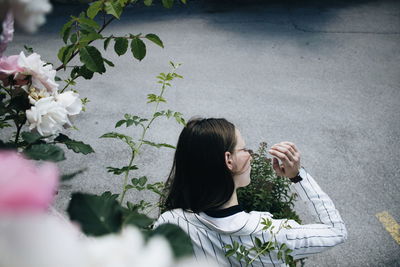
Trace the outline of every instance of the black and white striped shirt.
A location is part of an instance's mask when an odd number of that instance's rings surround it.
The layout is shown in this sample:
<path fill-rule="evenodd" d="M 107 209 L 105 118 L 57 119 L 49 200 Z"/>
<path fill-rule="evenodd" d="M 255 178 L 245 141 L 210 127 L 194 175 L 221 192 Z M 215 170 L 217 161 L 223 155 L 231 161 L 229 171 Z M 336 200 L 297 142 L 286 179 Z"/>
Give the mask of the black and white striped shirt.
<path fill-rule="evenodd" d="M 255 246 L 254 242 L 255 236 L 264 242 L 271 241 L 271 234 L 267 230 L 262 230 L 263 226 L 261 222 L 262 218 L 271 219 L 276 230 L 284 220 L 275 220 L 270 213 L 253 211 L 249 213 L 242 211 L 226 217 L 218 218 L 212 217 L 202 212 L 198 214 L 179 209 L 175 209 L 162 213 L 154 227 L 164 223 L 171 223 L 180 226 L 191 238 L 196 258 L 210 258 L 221 266 L 245 266 L 244 262 L 237 261 L 235 257 L 226 258 L 224 246 L 236 241 L 249 248 Z M 287 221 L 291 228 L 282 228 L 276 235 L 277 240 L 280 244 L 285 243 L 287 247 L 294 251 L 290 254 L 297 260 L 328 249 L 345 241 L 347 237 L 347 231 L 344 223 L 329 196 L 323 192 L 317 182 L 302 168 L 299 175 L 304 179 L 293 186 L 301 199 L 306 201 L 311 212 L 316 216 L 318 223 L 314 224 L 301 225 L 292 220 Z M 286 266 L 284 262 L 277 259 L 277 250 L 266 255 L 258 257 L 250 266 Z"/>

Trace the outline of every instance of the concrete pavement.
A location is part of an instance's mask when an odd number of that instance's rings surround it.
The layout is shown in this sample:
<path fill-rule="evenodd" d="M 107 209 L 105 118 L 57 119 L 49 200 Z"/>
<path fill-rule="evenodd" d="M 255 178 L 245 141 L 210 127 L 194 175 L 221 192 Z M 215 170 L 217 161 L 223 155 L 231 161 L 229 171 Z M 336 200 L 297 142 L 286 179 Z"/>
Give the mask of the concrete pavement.
<path fill-rule="evenodd" d="M 187 119 L 195 115 L 225 117 L 236 124 L 249 146 L 255 148 L 260 141 L 267 141 L 270 145 L 282 141 L 289 140 L 297 144 L 303 155 L 302 163 L 334 201 L 348 227 L 349 238 L 346 243 L 309 259 L 306 266 L 400 266 L 400 247 L 374 215 L 386 210 L 400 223 L 399 171 L 400 143 L 400 2 L 393 1 L 298 2 L 294 3 L 258 1 L 188 1 L 187 6 L 178 5 L 171 10 L 166 10 L 158 6 L 134 8 L 127 11 L 121 20 L 110 25 L 106 32 L 115 34 L 136 33 L 157 33 L 165 43 L 164 50 L 149 43 L 147 57 L 140 63 L 128 56 L 118 57 L 109 49 L 106 56 L 117 66 L 90 81 L 80 80 L 76 88 L 82 96 L 91 99 L 87 111 L 77 118 L 76 125 L 80 131 L 70 131 L 70 136 L 92 145 L 97 153 L 86 156 L 68 153 L 68 159 L 61 164 L 64 172 L 87 167 L 88 171 L 61 187 L 56 206 L 61 210 L 65 208 L 72 191 L 100 193 L 106 190 L 121 192 L 122 178 L 107 174 L 105 166 L 122 166 L 128 163 L 128 151 L 120 142 L 97 138 L 106 132 L 113 131 L 115 123 L 126 113 L 145 115 L 151 110 L 146 104 L 146 94 L 157 90 L 155 75 L 169 70 L 168 61 L 183 62 L 180 72 L 185 78 L 176 82 L 166 95 L 169 102 L 165 107 L 181 111 Z M 12 47 L 8 49 L 7 54 L 17 53 L 28 43 L 47 61 L 57 62 L 57 49 L 62 45 L 57 33 L 70 14 L 78 14 L 82 6 L 58 5 L 40 32 L 31 36 L 17 33 Z M 146 174 L 154 181 L 165 180 L 172 162 L 173 150 L 147 148 L 137 161 L 140 168 L 137 176 Z M 175 144 L 181 127 L 174 123 L 160 120 L 151 130 L 149 139 Z M 156 200 L 153 196 L 132 193 L 128 196 L 131 200 L 142 198 Z M 312 221 L 300 205 L 299 211 L 305 221 Z M 125 133 L 133 134 L 134 128 L 128 128 Z"/>

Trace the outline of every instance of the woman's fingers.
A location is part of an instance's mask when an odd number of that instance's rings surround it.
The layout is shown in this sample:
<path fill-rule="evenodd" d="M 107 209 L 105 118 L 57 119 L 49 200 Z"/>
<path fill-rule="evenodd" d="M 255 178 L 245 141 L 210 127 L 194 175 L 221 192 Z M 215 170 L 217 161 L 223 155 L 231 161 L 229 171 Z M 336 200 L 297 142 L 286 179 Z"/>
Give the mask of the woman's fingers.
<path fill-rule="evenodd" d="M 290 178 L 294 177 L 297 174 L 300 167 L 300 154 L 297 148 L 293 143 L 289 142 L 283 142 L 273 145 L 269 151 L 272 156 L 276 157 L 273 161 L 273 167 L 279 176 L 286 176 Z M 278 159 L 281 160 L 282 164 L 280 167 L 279 165 Z"/>
<path fill-rule="evenodd" d="M 289 145 L 281 143 L 280 143 L 273 146 L 272 149 L 275 149 L 282 153 L 283 153 L 287 156 L 290 161 L 295 161 L 294 156 L 295 158 L 295 152 L 293 148 Z"/>
<path fill-rule="evenodd" d="M 292 163 L 286 154 L 281 152 L 276 149 L 278 148 L 271 148 L 271 150 L 269 150 L 269 153 L 274 156 L 280 159 L 282 162 L 284 166 L 291 166 L 292 164 Z"/>
<path fill-rule="evenodd" d="M 283 176 L 283 172 L 280 166 L 279 167 L 279 162 L 277 158 L 273 158 L 273 168 L 278 176 Z"/>
<path fill-rule="evenodd" d="M 297 147 L 294 143 L 286 141 L 287 142 L 281 142 L 284 144 L 288 145 L 292 148 L 294 152 L 293 154 L 299 158 L 300 158 L 300 153 Z"/>

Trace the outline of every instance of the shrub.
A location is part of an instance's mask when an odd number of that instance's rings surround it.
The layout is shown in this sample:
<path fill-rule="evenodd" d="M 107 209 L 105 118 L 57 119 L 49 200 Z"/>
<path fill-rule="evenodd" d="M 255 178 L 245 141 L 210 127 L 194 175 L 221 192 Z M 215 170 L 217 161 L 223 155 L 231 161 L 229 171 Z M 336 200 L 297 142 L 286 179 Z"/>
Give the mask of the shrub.
<path fill-rule="evenodd" d="M 271 158 L 267 158 L 267 143 L 261 142 L 257 152 L 252 154 L 253 160 L 251 164 L 251 183 L 246 187 L 238 189 L 238 196 L 239 202 L 247 212 L 254 211 L 267 211 L 273 214 L 275 219 L 280 219 L 284 218 L 288 219 L 292 219 L 300 223 L 302 222 L 299 217 L 293 209 L 295 199 L 298 196 L 290 191 L 290 181 L 286 178 L 280 177 L 276 175 L 272 167 Z"/>

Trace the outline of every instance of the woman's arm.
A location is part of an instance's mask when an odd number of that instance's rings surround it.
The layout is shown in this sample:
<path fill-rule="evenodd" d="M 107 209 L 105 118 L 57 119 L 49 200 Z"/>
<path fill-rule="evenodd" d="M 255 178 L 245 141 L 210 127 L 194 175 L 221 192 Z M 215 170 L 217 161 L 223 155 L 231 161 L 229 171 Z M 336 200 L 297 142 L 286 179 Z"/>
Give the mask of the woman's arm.
<path fill-rule="evenodd" d="M 285 176 L 294 179 L 297 174 L 301 177 L 295 181 L 294 187 L 301 199 L 306 201 L 310 210 L 318 219 L 318 224 L 296 225 L 288 229 L 282 229 L 277 235 L 277 242 L 284 243 L 294 252 L 291 253 L 294 258 L 302 258 L 312 254 L 317 253 L 330 248 L 345 241 L 347 237 L 347 232 L 344 223 L 330 198 L 319 186 L 311 176 L 302 167 L 300 170 L 300 153 L 295 145 L 290 142 L 282 142 L 273 146 L 269 152 L 274 156 L 273 167 L 278 176 Z M 277 158 L 283 163 L 280 166 Z"/>
<path fill-rule="evenodd" d="M 277 241 L 280 243 L 285 243 L 289 249 L 294 250 L 291 254 L 295 259 L 302 258 L 328 249 L 343 242 L 347 239 L 347 231 L 344 223 L 339 213 L 336 209 L 332 201 L 326 193 L 322 191 L 318 184 L 315 181 L 304 169 L 300 169 L 300 175 L 302 180 L 294 185 L 294 187 L 301 199 L 306 201 L 311 212 L 316 216 L 318 223 L 316 224 L 311 224 L 294 226 L 291 228 L 281 230 L 277 235 Z"/>

